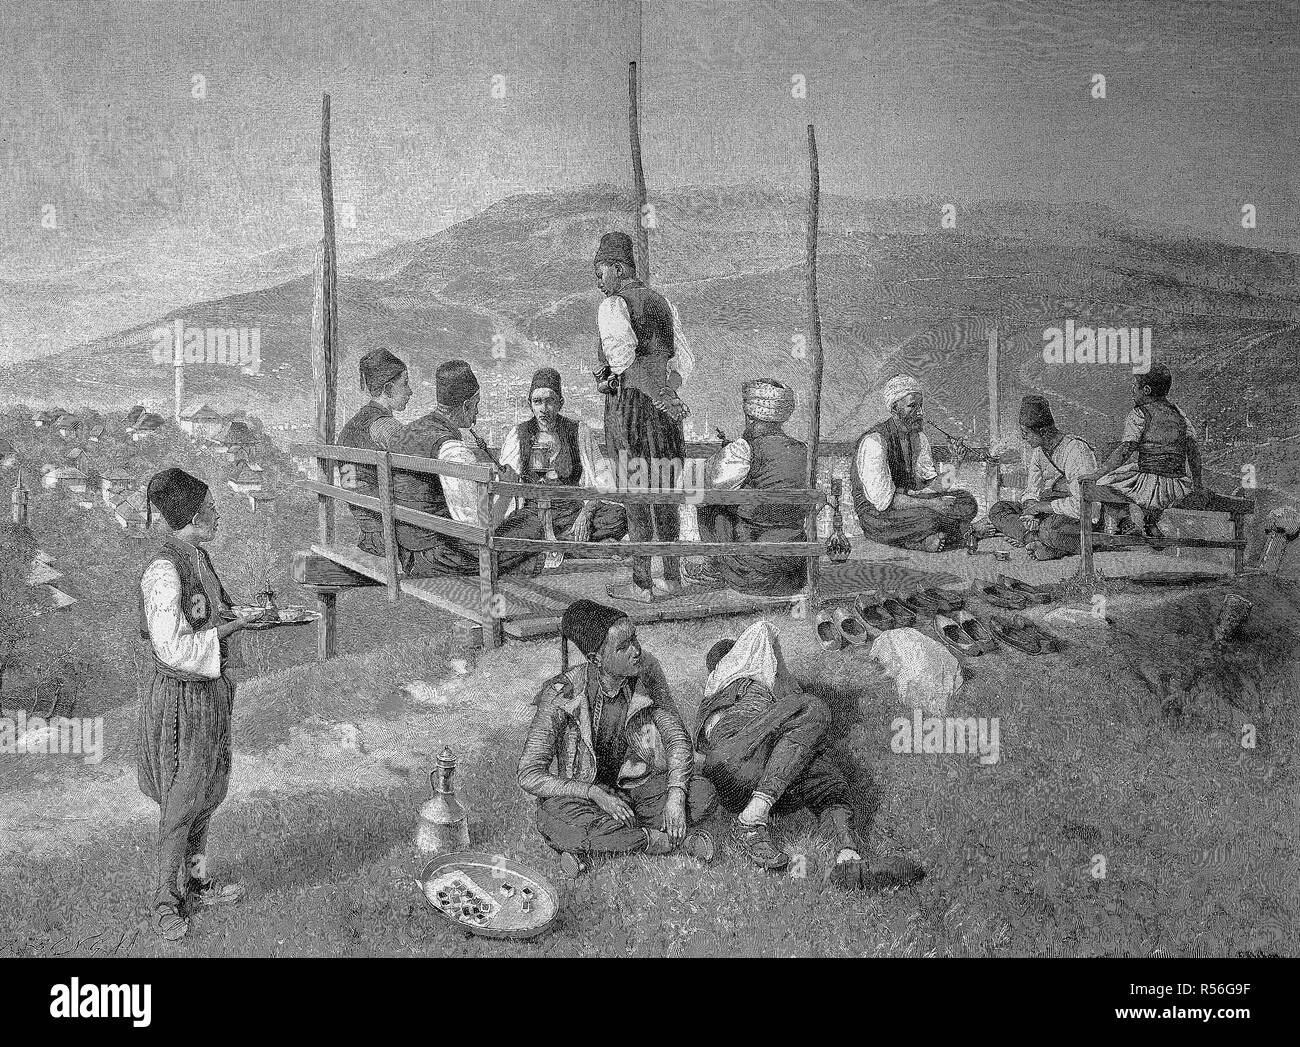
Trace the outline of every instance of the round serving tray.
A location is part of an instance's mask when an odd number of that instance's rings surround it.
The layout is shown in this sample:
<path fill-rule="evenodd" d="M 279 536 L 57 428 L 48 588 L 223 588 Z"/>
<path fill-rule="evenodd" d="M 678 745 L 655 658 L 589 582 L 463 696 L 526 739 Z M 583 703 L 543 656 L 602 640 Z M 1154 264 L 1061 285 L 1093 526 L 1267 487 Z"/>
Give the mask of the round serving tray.
<path fill-rule="evenodd" d="M 291 606 L 276 609 L 276 617 L 250 623 L 245 627 L 250 630 L 261 630 L 309 624 L 318 620 L 321 616 L 321 612 L 305 607 Z M 267 610 L 259 606 L 238 605 L 230 608 L 229 621 L 236 617 L 247 618 Z"/>
<path fill-rule="evenodd" d="M 468 933 L 491 938 L 527 939 L 539 935 L 554 923 L 559 913 L 559 896 L 555 887 L 537 870 L 498 854 L 474 851 L 458 851 L 439 856 L 428 863 L 417 877 L 419 889 L 432 909 L 457 928 Z M 461 910 L 449 902 L 440 902 L 436 895 L 441 883 L 445 889 L 449 878 L 472 886 L 475 890 L 467 893 L 469 897 L 487 896 L 491 901 L 486 919 L 466 920 L 448 910 Z M 524 911 L 525 889 L 531 891 L 531 911 Z"/>

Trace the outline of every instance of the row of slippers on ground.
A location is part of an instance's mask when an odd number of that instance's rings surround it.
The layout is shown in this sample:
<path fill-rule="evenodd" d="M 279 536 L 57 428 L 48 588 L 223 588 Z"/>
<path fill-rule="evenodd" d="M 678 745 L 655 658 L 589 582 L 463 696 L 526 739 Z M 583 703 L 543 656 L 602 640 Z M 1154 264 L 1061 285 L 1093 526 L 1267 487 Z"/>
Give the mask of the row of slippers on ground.
<path fill-rule="evenodd" d="M 893 628 L 917 627 L 918 620 L 930 626 L 937 639 L 958 656 L 973 657 L 995 650 L 999 643 L 1031 655 L 1058 654 L 1062 643 L 1022 614 L 992 615 L 988 623 L 964 609 L 967 596 L 934 588 L 919 588 L 909 591 L 880 591 L 860 594 L 853 603 L 820 610 L 815 627 L 822 647 L 830 651 L 846 646 L 866 646 Z M 1017 612 L 1033 604 L 1050 603 L 1050 591 L 1001 574 L 996 582 L 975 588 L 970 592 L 993 606 Z"/>

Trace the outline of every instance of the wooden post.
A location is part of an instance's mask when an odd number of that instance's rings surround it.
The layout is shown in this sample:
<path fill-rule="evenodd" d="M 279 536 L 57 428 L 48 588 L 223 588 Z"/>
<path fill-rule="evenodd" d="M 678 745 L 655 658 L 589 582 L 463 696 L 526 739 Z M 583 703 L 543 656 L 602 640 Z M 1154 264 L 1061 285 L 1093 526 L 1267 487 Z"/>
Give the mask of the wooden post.
<path fill-rule="evenodd" d="M 817 488 L 818 455 L 820 430 L 820 405 L 823 375 L 823 354 L 817 293 L 817 273 L 816 269 L 819 210 L 819 168 L 814 126 L 810 123 L 807 127 L 807 137 L 810 171 L 807 230 L 806 295 L 807 299 L 808 347 L 812 364 L 810 395 L 810 423 L 808 446 L 808 489 Z M 820 564 L 818 557 L 810 557 L 808 561 L 807 580 L 808 613 L 815 619 L 818 600 Z M 816 524 L 819 513 L 811 511 L 809 515 L 812 529 L 808 541 L 818 541 Z"/>
<path fill-rule="evenodd" d="M 321 661 L 334 657 L 336 650 L 337 618 L 336 608 L 337 598 L 337 590 L 316 588 L 317 607 L 322 616 L 318 621 L 317 642 L 317 658 Z"/>
<path fill-rule="evenodd" d="M 383 536 L 386 573 L 387 596 L 389 604 L 397 604 L 399 595 L 397 543 L 395 534 L 394 503 L 392 490 L 391 455 L 385 451 L 378 469 L 378 492 L 381 505 L 381 524 Z"/>
<path fill-rule="evenodd" d="M 998 360 L 999 352 L 1000 330 L 995 324 L 990 330 L 988 344 L 988 358 L 987 362 L 988 374 L 989 434 L 989 444 L 991 448 L 1000 437 L 1000 398 Z"/>
<path fill-rule="evenodd" d="M 1231 516 L 1233 527 L 1233 540 L 1240 543 L 1245 542 L 1245 516 L 1234 512 Z M 1240 576 L 1243 572 L 1245 564 L 1245 551 L 1244 546 L 1240 545 L 1234 549 L 1234 556 L 1233 563 L 1235 576 Z"/>
<path fill-rule="evenodd" d="M 326 445 L 332 444 L 335 434 L 337 358 L 337 325 L 335 233 L 330 150 L 330 98 L 326 93 L 323 97 L 320 148 L 320 179 L 324 230 L 316 302 L 313 312 L 312 359 L 315 395 L 317 442 Z M 323 660 L 332 657 L 335 651 L 336 621 L 336 593 L 318 592 L 318 607 L 322 616 L 318 624 L 318 657 Z M 318 497 L 318 538 L 322 544 L 333 544 L 335 532 L 335 507 L 332 499 L 323 495 Z M 333 463 L 327 459 L 317 458 L 318 481 L 333 484 Z"/>
<path fill-rule="evenodd" d="M 630 105 L 629 118 L 633 182 L 638 211 L 636 225 L 637 231 L 635 241 L 638 275 L 648 284 L 650 280 L 650 266 L 647 229 L 645 222 L 647 194 L 642 163 L 639 121 L 637 62 L 631 62 L 629 68 L 629 89 Z"/>
<path fill-rule="evenodd" d="M 1094 577 L 1093 568 L 1093 502 L 1089 499 L 1095 495 L 1090 481 L 1085 481 L 1081 484 L 1080 525 L 1082 576 L 1084 583 L 1091 583 Z"/>
<path fill-rule="evenodd" d="M 486 533 L 484 543 L 479 549 L 480 610 L 486 648 L 499 648 L 503 641 L 503 629 L 501 617 L 496 613 L 498 601 L 496 587 L 498 567 L 498 554 L 491 547 L 494 529 L 492 481 L 480 485 L 480 513 Z"/>

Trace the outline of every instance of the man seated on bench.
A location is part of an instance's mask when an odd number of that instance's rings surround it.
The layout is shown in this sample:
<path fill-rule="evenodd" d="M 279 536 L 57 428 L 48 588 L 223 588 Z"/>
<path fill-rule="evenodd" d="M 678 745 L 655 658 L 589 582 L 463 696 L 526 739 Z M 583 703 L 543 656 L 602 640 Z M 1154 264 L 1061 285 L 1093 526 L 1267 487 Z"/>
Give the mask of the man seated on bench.
<path fill-rule="evenodd" d="M 424 416 L 387 434 L 381 433 L 377 442 L 388 452 L 464 465 L 489 464 L 493 461 L 484 442 L 470 429 L 477 419 L 480 399 L 479 384 L 468 362 L 453 359 L 437 368 L 435 383 L 438 407 Z M 473 480 L 394 470 L 393 493 L 396 504 L 471 525 L 486 526 L 479 509 L 481 486 Z M 411 578 L 478 574 L 480 545 L 397 521 L 395 529 L 402 571 Z M 491 509 L 497 537 L 541 539 L 542 529 L 538 518 L 520 513 L 507 515 L 512 499 L 501 495 Z M 498 554 L 498 575 L 540 572 L 543 556 L 530 552 L 502 552 Z"/>
<path fill-rule="evenodd" d="M 371 398 L 343 427 L 335 442 L 341 446 L 379 451 L 400 426 L 394 415 L 405 410 L 412 396 L 407 365 L 396 355 L 381 347 L 368 352 L 360 361 L 360 386 Z M 384 541 L 380 514 L 349 504 L 350 510 L 359 528 L 358 546 L 363 552 L 383 557 Z M 340 462 L 340 485 L 360 495 L 378 497 L 377 466 Z"/>
<path fill-rule="evenodd" d="M 564 404 L 560 374 L 552 368 L 541 368 L 533 375 L 529 395 L 533 417 L 509 430 L 499 456 L 500 467 L 526 483 L 597 487 L 603 475 L 613 476 L 613 468 L 599 455 L 593 432 L 584 422 L 561 414 Z M 622 504 L 593 499 L 550 501 L 554 536 L 577 542 L 617 541 L 628 533 L 627 515 Z M 526 501 L 522 511 L 541 518 L 534 499 Z"/>
<path fill-rule="evenodd" d="M 1031 450 L 1022 502 L 998 501 L 989 511 L 989 523 L 1014 543 L 1023 545 L 1036 560 L 1050 560 L 1080 553 L 1081 478 L 1096 471 L 1096 459 L 1091 447 L 1081 439 L 1058 430 L 1050 407 L 1043 396 L 1029 395 L 1023 398 L 1019 415 L 1021 435 Z"/>
<path fill-rule="evenodd" d="M 772 490 L 804 488 L 807 476 L 807 446 L 782 429 L 795 410 L 794 390 L 771 378 L 744 382 L 741 393 L 746 426 L 741 437 L 727 443 L 708 464 L 707 479 L 711 489 Z M 753 542 L 806 542 L 807 507 L 793 504 L 756 504 L 752 505 L 700 505 L 696 509 L 700 538 L 704 542 L 731 542 L 741 546 Z M 791 595 L 805 585 L 807 561 L 800 557 L 749 554 L 739 551 L 705 558 L 702 564 L 688 563 L 684 573 L 696 582 L 720 582 L 737 592 Z"/>
<path fill-rule="evenodd" d="M 1132 389 L 1134 409 L 1127 415 L 1121 441 L 1098 471 L 1087 478 L 1123 496 L 1129 502 L 1127 522 L 1110 506 L 1105 507 L 1105 532 L 1112 535 L 1131 530 L 1136 536 L 1163 537 L 1157 526 L 1163 511 L 1194 492 L 1203 490 L 1200 450 L 1191 425 L 1176 404 L 1166 398 L 1173 379 L 1167 366 L 1156 364 L 1145 374 L 1134 374 Z"/>

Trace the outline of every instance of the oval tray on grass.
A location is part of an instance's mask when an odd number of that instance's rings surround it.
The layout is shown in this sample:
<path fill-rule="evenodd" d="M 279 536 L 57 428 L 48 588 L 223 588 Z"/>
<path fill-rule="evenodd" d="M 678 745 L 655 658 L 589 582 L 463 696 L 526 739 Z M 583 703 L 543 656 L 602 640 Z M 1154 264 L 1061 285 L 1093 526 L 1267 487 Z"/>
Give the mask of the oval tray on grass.
<path fill-rule="evenodd" d="M 439 856 L 428 863 L 417 878 L 420 889 L 430 906 L 452 925 L 465 932 L 491 938 L 527 939 L 539 935 L 553 924 L 559 914 L 559 896 L 557 890 L 539 871 L 503 856 L 474 851 L 458 851 Z M 474 889 L 462 894 L 488 900 L 486 917 L 470 918 L 452 914 L 458 907 L 438 899 L 437 891 L 445 888 L 449 879 L 458 881 Z M 532 890 L 532 909 L 528 913 L 523 910 L 525 888 Z"/>

